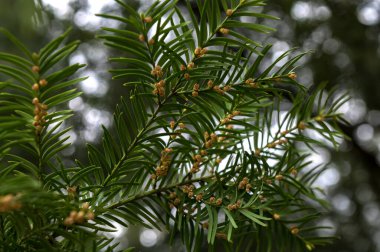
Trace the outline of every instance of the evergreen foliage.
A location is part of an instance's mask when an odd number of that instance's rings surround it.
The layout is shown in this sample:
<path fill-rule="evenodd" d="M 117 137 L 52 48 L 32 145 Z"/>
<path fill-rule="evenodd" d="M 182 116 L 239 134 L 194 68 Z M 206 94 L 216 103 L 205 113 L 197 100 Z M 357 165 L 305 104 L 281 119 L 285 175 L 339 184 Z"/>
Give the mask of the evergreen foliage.
<path fill-rule="evenodd" d="M 332 238 L 320 236 L 317 220 L 328 205 L 319 198 L 320 192 L 312 184 L 326 167 L 312 167 L 306 147 L 312 150 L 318 145 L 337 145 L 342 135 L 337 127 L 337 122 L 345 122 L 337 111 L 347 100 L 346 96 L 339 97 L 321 87 L 311 92 L 297 82 L 296 65 L 305 53 L 286 52 L 273 62 L 267 65 L 271 47 L 243 36 L 243 32 L 266 33 L 274 31 L 271 27 L 246 21 L 253 17 L 257 20 L 277 18 L 261 13 L 265 1 L 251 0 L 224 0 L 196 1 L 200 14 L 194 13 L 189 0 L 185 12 L 175 0 L 157 1 L 143 13 L 139 13 L 122 1 L 116 0 L 127 15 L 118 17 L 108 13 L 99 16 L 121 22 L 123 28 L 104 28 L 99 38 L 104 40 L 106 45 L 118 51 L 121 57 L 111 58 L 113 78 L 125 81 L 126 90 L 114 112 L 114 129 L 104 129 L 101 149 L 88 144 L 88 161 L 76 161 L 76 167 L 68 167 L 60 158 L 60 152 L 68 147 L 66 133 L 71 129 L 62 127 L 64 121 L 74 114 L 64 107 L 67 102 L 81 94 L 75 86 L 84 79 L 71 77 L 84 65 L 76 64 L 62 68 L 58 67 L 79 45 L 78 41 L 65 43 L 69 30 L 49 43 L 37 53 L 31 53 L 25 46 L 6 30 L 0 30 L 21 52 L 22 56 L 4 52 L 0 53 L 0 200 L 0 251 L 113 251 L 117 244 L 103 234 L 115 231 L 114 222 L 124 226 L 139 225 L 169 232 L 169 243 L 179 238 L 188 251 L 200 251 L 206 244 L 210 251 L 221 245 L 227 251 L 302 251 L 332 242 Z"/>

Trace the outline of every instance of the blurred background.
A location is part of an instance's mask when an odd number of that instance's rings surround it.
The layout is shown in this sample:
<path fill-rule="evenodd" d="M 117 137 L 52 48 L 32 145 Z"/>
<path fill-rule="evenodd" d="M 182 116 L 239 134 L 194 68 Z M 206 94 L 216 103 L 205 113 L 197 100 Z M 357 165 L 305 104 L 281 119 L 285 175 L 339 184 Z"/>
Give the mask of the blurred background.
<path fill-rule="evenodd" d="M 314 161 L 328 163 L 330 168 L 321 175 L 317 185 L 325 190 L 327 200 L 331 202 L 331 212 L 323 219 L 321 223 L 334 227 L 328 232 L 339 237 L 333 245 L 319 248 L 315 251 L 326 252 L 365 252 L 380 251 L 380 49 L 380 0 L 316 0 L 308 1 L 270 0 L 263 11 L 281 18 L 280 21 L 259 21 L 277 28 L 277 32 L 269 35 L 253 38 L 266 43 L 273 44 L 272 58 L 278 57 L 284 51 L 297 46 L 303 51 L 312 50 L 313 53 L 304 58 L 297 72 L 299 82 L 309 87 L 328 80 L 328 89 L 336 87 L 339 92 L 349 92 L 352 98 L 341 110 L 352 125 L 341 127 L 352 141 L 342 141 L 339 153 L 330 148 L 318 148 L 318 153 L 313 154 Z M 102 12 L 121 14 L 121 10 L 113 0 L 0 0 L 0 26 L 6 28 L 27 44 L 30 49 L 38 51 L 40 47 L 70 27 L 74 28 L 69 40 L 79 39 L 83 42 L 77 51 L 68 59 L 68 63 L 84 63 L 88 65 L 79 75 L 90 77 L 79 85 L 84 95 L 71 101 L 68 106 L 76 112 L 74 127 L 69 133 L 73 145 L 63 153 L 71 161 L 73 157 L 86 161 L 85 142 L 97 144 L 101 135 L 100 126 L 112 127 L 112 112 L 121 95 L 126 94 L 126 90 L 118 83 L 110 80 L 108 58 L 114 53 L 104 46 L 96 37 L 102 26 L 116 27 L 120 24 L 94 16 Z M 121 239 L 121 246 L 134 246 L 140 251 L 169 251 L 166 236 L 153 230 L 132 227 L 114 234 Z M 145 9 L 152 1 L 124 0 L 139 10 Z M 12 47 L 4 38 L 0 36 L 0 51 L 14 51 Z M 35 12 L 35 5 L 42 6 L 43 12 Z M 179 247 L 172 251 L 182 251 Z"/>

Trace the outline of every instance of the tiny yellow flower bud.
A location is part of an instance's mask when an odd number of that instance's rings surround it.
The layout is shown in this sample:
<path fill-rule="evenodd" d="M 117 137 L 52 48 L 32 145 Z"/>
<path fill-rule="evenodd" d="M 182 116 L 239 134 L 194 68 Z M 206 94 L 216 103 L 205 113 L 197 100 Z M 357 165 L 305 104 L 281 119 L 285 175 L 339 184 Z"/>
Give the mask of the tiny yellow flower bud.
<path fill-rule="evenodd" d="M 33 98 L 32 103 L 32 104 L 37 105 L 39 102 L 39 100 L 37 97 Z"/>
<path fill-rule="evenodd" d="M 42 104 L 40 105 L 41 109 L 46 110 L 48 109 L 48 106 L 46 104 Z"/>
<path fill-rule="evenodd" d="M 88 210 L 90 205 L 89 206 L 89 202 L 84 202 L 82 205 L 82 209 L 87 210 Z"/>
<path fill-rule="evenodd" d="M 39 90 L 39 86 L 37 83 L 33 84 L 32 89 L 32 90 L 37 91 Z"/>
<path fill-rule="evenodd" d="M 298 129 L 302 130 L 306 129 L 306 123 L 302 121 L 298 124 Z"/>
<path fill-rule="evenodd" d="M 165 96 L 165 89 L 162 87 L 158 89 L 158 93 L 161 97 Z"/>
<path fill-rule="evenodd" d="M 194 156 L 196 157 L 194 157 L 196 161 L 201 162 L 202 160 L 202 156 L 198 154 L 196 155 Z"/>
<path fill-rule="evenodd" d="M 176 198 L 173 203 L 174 203 L 175 206 L 178 206 L 181 202 L 182 201 L 178 198 Z"/>
<path fill-rule="evenodd" d="M 72 187 L 67 187 L 67 190 L 68 194 L 75 194 L 77 190 L 77 187 L 75 186 L 70 186 Z"/>
<path fill-rule="evenodd" d="M 231 88 L 231 86 L 227 85 L 223 87 L 223 91 L 228 92 Z"/>
<path fill-rule="evenodd" d="M 41 79 L 39 82 L 40 86 L 45 87 L 46 86 L 48 82 L 47 83 L 46 79 Z"/>
<path fill-rule="evenodd" d="M 247 191 L 245 192 L 250 192 L 252 187 L 252 185 L 248 183 L 246 186 L 245 190 Z"/>
<path fill-rule="evenodd" d="M 220 198 L 219 197 L 216 201 L 216 205 L 220 206 L 222 203 L 222 199 Z"/>
<path fill-rule="evenodd" d="M 79 211 L 75 219 L 76 222 L 79 223 L 83 223 L 84 221 L 85 213 L 82 209 L 81 211 Z"/>
<path fill-rule="evenodd" d="M 241 181 L 238 186 L 238 190 L 239 189 L 241 190 L 245 188 L 246 183 L 243 181 Z"/>
<path fill-rule="evenodd" d="M 10 205 L 13 200 L 14 200 L 14 196 L 12 194 L 8 194 L 4 196 L 0 196 L 0 204 L 6 205 Z"/>
<path fill-rule="evenodd" d="M 164 152 L 169 153 L 170 153 L 174 150 L 171 148 L 166 148 L 165 147 Z"/>
<path fill-rule="evenodd" d="M 177 195 L 176 192 L 171 192 L 169 196 L 169 199 L 175 199 Z"/>
<path fill-rule="evenodd" d="M 142 34 L 141 33 L 138 37 L 138 39 L 142 42 L 146 41 L 145 40 L 145 36 Z"/>
<path fill-rule="evenodd" d="M 255 156 L 259 157 L 261 154 L 261 149 L 257 148 L 255 150 Z"/>
<path fill-rule="evenodd" d="M 233 10 L 231 9 L 227 9 L 226 12 L 227 17 L 228 16 L 232 16 L 233 14 Z"/>
<path fill-rule="evenodd" d="M 76 219 L 77 217 L 78 212 L 74 210 L 72 210 L 69 215 L 70 218 Z"/>
<path fill-rule="evenodd" d="M 294 176 L 296 176 L 298 173 L 297 169 L 293 167 L 293 168 L 290 169 L 290 173 Z"/>
<path fill-rule="evenodd" d="M 199 47 L 195 49 L 194 53 L 196 56 L 201 54 L 202 48 Z"/>
<path fill-rule="evenodd" d="M 289 130 L 285 130 L 281 132 L 281 135 L 285 135 L 289 133 Z"/>
<path fill-rule="evenodd" d="M 172 120 L 170 122 L 170 128 L 173 129 L 175 128 L 175 122 L 176 121 Z"/>
<path fill-rule="evenodd" d="M 70 226 L 74 224 L 74 219 L 70 217 L 66 217 L 63 223 L 65 226 Z"/>
<path fill-rule="evenodd" d="M 88 211 L 86 214 L 85 218 L 88 220 L 94 220 L 95 216 L 95 215 L 92 211 Z"/>
<path fill-rule="evenodd" d="M 211 136 L 210 134 L 211 140 L 213 143 L 218 142 L 218 138 L 216 134 L 214 133 L 212 133 Z"/>
<path fill-rule="evenodd" d="M 293 235 L 297 235 L 299 232 L 299 228 L 295 227 L 291 227 L 291 232 Z"/>
<path fill-rule="evenodd" d="M 149 16 L 147 17 L 146 17 L 142 20 L 146 23 L 151 23 L 153 20 L 153 18 Z"/>
<path fill-rule="evenodd" d="M 229 33 L 229 29 L 225 28 L 221 28 L 220 27 L 219 32 L 225 35 L 227 35 Z"/>
<path fill-rule="evenodd" d="M 240 115 L 241 112 L 236 110 L 232 112 L 232 115 L 235 116 Z"/>
<path fill-rule="evenodd" d="M 206 142 L 210 137 L 209 133 L 207 131 L 205 132 L 204 133 L 204 138 Z"/>
<path fill-rule="evenodd" d="M 214 85 L 213 90 L 220 94 L 224 94 L 224 91 L 219 87 L 221 86 L 215 86 Z"/>
<path fill-rule="evenodd" d="M 273 218 L 276 220 L 280 220 L 281 216 L 279 214 L 275 213 L 274 215 L 273 213 Z"/>
<path fill-rule="evenodd" d="M 187 68 L 188 70 L 192 70 L 194 68 L 195 64 L 193 62 L 189 62 L 191 63 L 188 63 Z"/>
<path fill-rule="evenodd" d="M 187 126 L 183 123 L 181 122 L 177 125 L 181 128 L 179 129 L 185 129 L 186 127 Z"/>
<path fill-rule="evenodd" d="M 283 175 L 279 174 L 275 176 L 275 178 L 278 182 L 279 181 L 283 180 Z"/>
<path fill-rule="evenodd" d="M 195 83 L 193 87 L 194 92 L 195 91 L 199 91 L 200 86 L 199 85 L 198 83 Z"/>
<path fill-rule="evenodd" d="M 203 197 L 203 195 L 202 194 L 198 194 L 197 196 L 196 194 L 196 201 L 201 201 Z"/>
<path fill-rule="evenodd" d="M 323 115 L 319 115 L 314 118 L 316 120 L 314 121 L 320 122 L 325 120 L 323 119 L 325 119 Z"/>
<path fill-rule="evenodd" d="M 32 71 L 35 73 L 38 73 L 40 71 L 40 67 L 35 65 L 32 67 Z"/>
<path fill-rule="evenodd" d="M 234 210 L 234 205 L 230 204 L 227 206 L 228 211 L 229 210 L 230 211 Z"/>
<path fill-rule="evenodd" d="M 246 80 L 245 83 L 245 84 L 249 85 L 255 81 L 251 78 L 250 78 Z"/>
<path fill-rule="evenodd" d="M 215 85 L 214 84 L 212 80 L 209 80 L 207 84 L 208 87 L 211 88 Z"/>
<path fill-rule="evenodd" d="M 268 143 L 266 147 L 269 148 L 275 148 L 277 144 L 274 142 L 270 143 Z"/>
<path fill-rule="evenodd" d="M 188 197 L 191 198 L 195 195 L 194 194 L 191 190 L 189 193 L 188 191 Z"/>
<path fill-rule="evenodd" d="M 288 76 L 289 78 L 295 80 L 297 77 L 296 73 L 292 72 L 293 73 L 289 73 Z"/>

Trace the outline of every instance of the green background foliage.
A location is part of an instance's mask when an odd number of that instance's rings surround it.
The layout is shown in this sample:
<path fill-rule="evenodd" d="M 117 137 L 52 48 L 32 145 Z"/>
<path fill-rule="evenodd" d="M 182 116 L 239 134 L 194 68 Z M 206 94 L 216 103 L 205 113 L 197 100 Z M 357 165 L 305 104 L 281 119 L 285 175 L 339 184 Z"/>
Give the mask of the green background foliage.
<path fill-rule="evenodd" d="M 327 109 L 322 110 L 322 106 L 325 106 L 324 99 L 314 111 L 310 108 L 313 99 L 325 98 L 321 96 L 309 96 L 302 86 L 298 86 L 293 80 L 287 77 L 287 73 L 292 71 L 291 62 L 282 69 L 277 72 L 265 71 L 265 68 L 259 68 L 258 60 L 250 69 L 246 74 L 244 80 L 254 73 L 261 73 L 259 79 L 263 86 L 255 90 L 253 97 L 248 95 L 251 88 L 247 88 L 243 81 L 233 89 L 227 97 L 221 96 L 215 92 L 207 89 L 205 80 L 209 79 L 212 76 L 221 76 L 214 80 L 221 83 L 225 82 L 226 75 L 234 83 L 238 84 L 239 77 L 246 71 L 242 68 L 251 64 L 247 59 L 250 55 L 253 58 L 257 57 L 257 48 L 252 48 L 252 46 L 245 46 L 245 50 L 237 50 L 233 48 L 234 44 L 241 46 L 241 37 L 237 34 L 254 34 L 253 39 L 261 42 L 263 38 L 255 32 L 254 33 L 239 29 L 237 33 L 230 37 L 219 36 L 208 41 L 207 36 L 200 31 L 197 33 L 198 41 L 198 45 L 194 44 L 191 39 L 187 39 L 186 35 L 178 36 L 186 30 L 189 24 L 185 24 L 168 28 L 167 33 L 172 32 L 177 32 L 177 39 L 167 46 L 164 40 L 160 41 L 155 45 L 148 48 L 150 52 L 146 55 L 143 48 L 135 36 L 141 33 L 144 34 L 150 25 L 145 26 L 137 25 L 140 19 L 138 15 L 133 15 L 133 9 L 127 8 L 123 12 L 127 11 L 130 20 L 126 21 L 127 25 L 122 25 L 120 28 L 131 30 L 127 35 L 119 30 L 111 30 L 115 35 L 108 34 L 100 36 L 108 41 L 109 45 L 116 47 L 117 57 L 120 57 L 120 48 L 125 50 L 123 59 L 115 58 L 113 68 L 117 67 L 113 72 L 115 78 L 123 77 L 128 79 L 121 79 L 120 85 L 127 80 L 129 89 L 122 88 L 115 82 L 106 97 L 102 98 L 102 103 L 109 103 L 112 112 L 115 103 L 118 99 L 112 98 L 114 92 L 118 97 L 121 94 L 127 94 L 116 110 L 115 121 L 112 131 L 104 133 L 103 147 L 97 147 L 89 146 L 89 164 L 83 164 L 80 162 L 74 163 L 70 156 L 71 162 L 66 158 L 61 162 L 59 159 L 49 160 L 50 154 L 60 150 L 60 142 L 56 143 L 54 139 L 59 139 L 60 135 L 66 132 L 60 131 L 53 140 L 46 139 L 36 140 L 37 146 L 31 146 L 31 142 L 36 141 L 33 137 L 33 126 L 26 130 L 22 129 L 26 121 L 32 123 L 31 108 L 30 101 L 33 95 L 22 104 L 18 104 L 17 111 L 24 111 L 24 114 L 18 113 L 18 120 L 13 120 L 12 124 L 4 124 L 4 127 L 9 127 L 13 129 L 16 126 L 20 126 L 21 130 L 15 135 L 10 134 L 6 135 L 6 141 L 13 137 L 18 139 L 24 134 L 24 143 L 13 142 L 17 145 L 17 152 L 19 147 L 29 151 L 27 156 L 22 160 L 19 154 L 11 157 L 18 159 L 11 162 L 12 164 L 7 171 L 9 172 L 20 165 L 24 166 L 22 172 L 35 174 L 35 177 L 41 179 L 41 167 L 44 167 L 44 172 L 50 175 L 46 180 L 42 178 L 42 183 L 45 187 L 55 191 L 61 192 L 65 199 L 67 186 L 81 184 L 80 188 L 81 199 L 73 199 L 69 197 L 64 205 L 54 204 L 55 208 L 51 209 L 51 216 L 60 216 L 61 222 L 70 210 L 74 209 L 78 209 L 78 201 L 85 201 L 92 200 L 95 205 L 99 206 L 96 210 L 100 216 L 96 218 L 97 226 L 92 226 L 89 228 L 101 229 L 100 226 L 109 225 L 113 226 L 109 221 L 116 221 L 115 216 L 121 216 L 121 219 L 126 219 L 131 223 L 135 222 L 138 223 L 145 221 L 149 224 L 161 228 L 156 226 L 156 219 L 160 217 L 161 212 L 157 212 L 153 215 L 150 210 L 140 209 L 143 203 L 154 209 L 159 205 L 164 205 L 155 197 L 149 198 L 157 193 L 156 192 L 146 195 L 148 200 L 141 201 L 137 204 L 127 204 L 121 209 L 117 209 L 123 205 L 123 201 L 119 203 L 120 199 L 127 198 L 125 203 L 132 201 L 128 196 L 133 196 L 142 189 L 142 184 L 148 189 L 150 185 L 142 182 L 155 170 L 152 164 L 157 162 L 161 155 L 160 151 L 169 143 L 163 143 L 160 137 L 172 134 L 169 125 L 171 119 L 183 119 L 186 125 L 192 125 L 197 129 L 196 131 L 187 129 L 181 134 L 187 134 L 194 139 L 194 144 L 190 141 L 180 141 L 180 139 L 174 139 L 170 144 L 178 144 L 176 147 L 182 146 L 174 154 L 174 160 L 181 160 L 176 165 L 182 166 L 182 176 L 186 176 L 186 170 L 191 169 L 186 165 L 186 161 L 191 162 L 191 156 L 188 151 L 194 151 L 194 146 L 201 146 L 203 139 L 203 132 L 206 130 L 212 132 L 212 129 L 221 130 L 225 135 L 230 134 L 238 137 L 231 140 L 231 143 L 222 148 L 218 146 L 215 151 L 211 152 L 214 156 L 227 156 L 236 151 L 236 143 L 241 143 L 242 139 L 246 137 L 251 137 L 258 140 L 260 135 L 263 139 L 262 143 L 255 142 L 255 147 L 250 149 L 251 151 L 258 147 L 264 147 L 263 141 L 269 143 L 272 138 L 261 133 L 258 129 L 265 128 L 274 123 L 280 124 L 281 120 L 276 121 L 271 116 L 273 111 L 280 110 L 289 104 L 288 100 L 292 101 L 294 108 L 288 112 L 291 119 L 288 125 L 292 125 L 292 120 L 296 122 L 301 119 L 294 116 L 299 114 L 302 119 L 307 120 L 316 116 L 315 112 L 322 112 L 328 115 L 330 111 Z M 152 60 L 158 60 L 163 63 L 168 72 L 165 78 L 171 80 L 165 85 L 167 94 L 177 86 L 175 79 L 178 75 L 171 78 L 170 73 L 179 71 L 179 67 L 181 63 L 188 63 L 196 46 L 204 46 L 202 45 L 225 47 L 225 50 L 217 50 L 208 52 L 215 58 L 208 59 L 205 57 L 200 58 L 197 64 L 197 68 L 193 70 L 196 76 L 194 80 L 201 83 L 201 89 L 197 98 L 192 96 L 194 82 L 179 82 L 182 89 L 179 89 L 178 94 L 179 98 L 176 97 L 177 92 L 172 92 L 173 94 L 169 98 L 176 98 L 175 101 L 167 98 L 163 99 L 157 98 L 155 103 L 151 94 L 152 86 L 142 84 L 151 83 L 155 81 L 150 74 L 151 67 L 147 67 L 147 62 L 152 62 Z M 287 149 L 298 149 L 298 146 L 291 146 L 284 148 L 287 151 L 278 167 L 271 171 L 270 166 L 260 162 L 249 164 L 249 162 L 258 162 L 245 159 L 249 156 L 245 154 L 240 156 L 234 157 L 227 163 L 227 167 L 232 167 L 236 166 L 235 160 L 241 160 L 251 172 L 251 177 L 255 178 L 260 175 L 255 173 L 255 167 L 266 167 L 265 172 L 273 178 L 278 171 L 285 172 L 287 170 L 281 170 L 284 165 L 290 168 L 293 163 L 301 162 L 305 158 L 303 154 L 291 161 L 285 157 L 289 156 L 294 157 L 300 155 L 295 152 L 291 152 Z M 233 121 L 236 126 L 249 127 L 250 133 L 255 132 L 254 135 L 249 135 L 243 130 L 223 130 L 223 126 L 215 124 L 215 118 L 223 118 L 226 112 L 232 112 L 235 108 L 239 108 L 243 117 Z M 58 74 L 56 73 L 67 64 L 63 62 L 60 68 L 55 69 L 51 69 L 49 63 L 54 58 L 54 54 L 46 54 L 52 58 L 41 57 L 41 66 L 48 65 L 46 74 L 42 71 L 43 77 L 48 77 L 48 83 L 55 82 L 59 83 L 60 76 L 65 77 L 65 74 L 73 73 L 68 70 Z M 175 172 L 166 179 L 158 180 L 158 188 L 164 187 L 163 192 L 168 188 L 169 191 L 173 188 L 171 183 L 177 184 L 179 179 Z M 88 44 L 93 45 L 92 33 L 87 31 L 84 32 L 77 28 L 76 27 L 70 36 L 74 37 L 78 36 Z M 227 219 L 236 218 L 244 224 L 244 216 L 254 222 L 260 220 L 260 218 L 251 216 L 242 210 L 232 213 L 237 216 L 228 216 L 228 210 L 225 214 Z M 69 93 L 65 93 L 58 99 L 53 97 L 53 102 L 49 104 L 49 108 L 66 99 L 71 99 L 70 95 L 74 96 L 76 91 L 70 91 L 67 87 L 73 83 L 61 85 Z M 195 12 L 193 22 L 198 18 L 200 27 L 205 27 L 206 20 L 210 17 L 215 18 L 215 12 L 205 13 L 202 20 L 202 15 L 198 14 L 196 7 L 192 6 Z M 17 37 L 26 37 L 25 41 L 29 41 L 34 46 L 33 40 L 39 41 L 36 47 L 31 51 L 38 51 L 41 43 L 37 36 L 28 37 L 31 33 L 26 33 Z M 200 218 L 204 218 L 208 213 L 211 218 L 209 221 L 215 218 L 215 208 L 208 209 L 198 210 Z M 61 121 L 65 119 L 69 116 L 68 112 L 59 112 L 55 115 L 53 114 L 51 120 L 47 120 L 48 123 L 54 120 Z M 305 142 L 314 140 L 298 134 L 290 136 L 290 140 Z M 212 241 L 214 234 L 216 235 L 217 230 L 222 230 L 224 226 L 219 224 L 218 229 L 213 228 L 208 232 L 207 241 Z M 300 190 L 298 185 L 293 183 L 292 177 L 286 177 L 286 181 L 294 186 L 302 193 L 306 193 L 308 197 L 314 196 L 306 190 Z M 38 204 L 34 203 L 30 205 L 31 209 L 47 201 L 54 202 L 55 195 L 46 195 L 47 198 L 42 201 Z M 30 61 L 16 66 L 28 72 L 33 61 L 32 56 Z M 334 69 L 334 67 L 330 67 L 326 70 L 324 65 L 323 72 L 317 72 L 314 77 L 322 80 L 326 80 L 324 73 L 330 69 Z M 233 183 L 226 188 L 218 189 L 221 195 L 230 192 L 234 188 Z M 273 7 L 269 6 L 266 8 L 273 8 L 277 11 L 276 14 L 282 13 L 281 11 L 289 9 L 289 6 Z M 183 47 L 188 48 L 187 52 L 184 53 L 186 59 L 176 56 Z M 292 236 L 286 236 L 287 229 L 283 230 L 279 227 L 284 241 L 288 241 Z M 247 29 L 261 30 L 266 28 L 252 25 L 245 25 Z M 90 235 L 80 228 L 76 230 L 79 237 Z M 230 22 L 226 24 L 232 31 L 238 25 L 243 25 Z M 39 32 L 46 41 L 50 39 L 49 36 L 45 36 L 46 30 L 40 30 Z M 307 29 L 314 26 L 312 22 L 300 24 L 301 30 L 303 24 Z M 267 188 L 266 194 L 272 195 L 277 195 L 272 188 Z M 239 227 L 243 228 L 242 232 L 250 232 L 251 226 L 243 227 L 239 223 Z M 275 244 L 280 247 L 284 245 L 281 241 L 269 241 L 270 244 Z M 78 44 L 74 43 L 68 46 L 64 51 L 69 53 L 70 48 L 74 48 Z M 42 228 L 47 223 L 39 220 L 32 220 L 31 223 L 38 222 Z M 135 46 L 135 50 L 131 52 L 133 46 L 126 48 L 124 45 L 126 41 Z M 80 160 L 86 160 L 88 159 L 79 153 L 75 156 Z M 229 177 L 228 173 L 221 175 L 227 177 L 222 181 L 228 185 Z M 106 245 L 106 240 L 100 240 L 95 246 Z M 28 73 L 25 78 L 39 78 L 32 73 Z M 240 93 L 247 94 L 248 97 L 244 97 L 235 101 Z M 282 202 L 279 198 L 277 208 L 284 204 L 287 206 L 288 202 Z M 117 69 L 122 63 L 127 64 L 121 67 L 128 66 L 128 70 L 122 69 Z M 26 96 L 30 95 L 31 91 L 19 90 L 16 92 L 23 92 Z M 146 149 L 155 154 L 147 156 L 143 154 Z M 145 172 L 133 173 L 142 167 L 146 167 Z M 29 192 L 28 185 L 31 181 L 24 180 L 26 187 L 25 191 Z M 164 132 L 157 132 L 156 129 L 165 127 L 168 129 Z M 209 23 L 213 28 L 217 29 L 217 21 Z M 264 150 L 264 156 L 268 155 L 272 158 L 273 153 Z M 100 184 L 108 189 L 105 192 L 101 189 L 96 188 Z M 15 103 L 9 97 L 7 100 L 15 109 Z M 210 191 L 215 190 L 212 185 L 212 181 L 207 181 L 207 184 L 211 187 Z M 59 225 L 46 230 L 47 235 L 52 230 L 59 227 Z M 106 209 L 110 204 L 112 209 L 116 208 L 115 213 Z M 305 220 L 300 220 L 302 223 L 314 219 L 310 216 Z M 183 238 L 187 244 L 193 241 L 186 241 L 187 236 L 185 231 Z M 99 69 L 106 71 L 107 65 L 101 65 Z M 234 225 L 230 224 L 231 227 L 225 226 L 225 230 L 234 229 Z M 7 52 L 14 52 L 14 47 L 8 47 Z M 202 111 L 205 115 L 201 116 L 191 111 L 197 112 Z M 289 89 L 289 85 L 299 87 L 295 90 Z M 79 69 L 80 65 L 73 66 L 72 71 Z M 158 105 L 163 111 L 157 111 L 156 103 L 163 105 Z M 15 88 L 12 86 L 3 84 L 4 88 Z M 313 124 L 310 125 L 318 129 L 320 124 Z M 228 65 L 233 66 L 227 73 L 226 68 Z M 97 189 L 96 197 L 90 194 Z M 36 209 L 36 211 L 46 212 L 46 209 Z M 142 197 L 145 193 L 137 194 L 137 198 Z M 47 245 L 43 243 L 43 238 L 36 243 Z M 73 5 L 75 9 L 80 9 L 80 5 Z M 165 56 L 161 58 L 154 58 L 155 54 L 161 56 Z M 327 138 L 334 139 L 333 135 L 328 135 Z M 223 58 L 224 66 L 218 59 Z M 284 95 L 286 99 L 278 99 L 275 97 L 283 97 Z M 259 102 L 260 106 L 250 106 Z M 182 227 L 182 228 L 192 230 L 192 227 Z M 77 246 L 72 244 L 66 244 L 63 246 Z M 247 52 L 251 51 L 254 53 L 247 56 Z M 260 249 L 269 248 L 266 244 Z M 94 97 L 90 97 L 89 104 L 94 99 Z M 37 201 L 44 198 L 36 196 Z M 140 76 L 132 81 L 131 77 Z M 242 244 L 248 244 L 242 238 Z M 23 61 L 17 57 L 16 62 Z M 157 15 L 161 14 L 153 12 L 150 14 Z M 132 122 L 134 127 L 128 127 Z M 40 149 L 40 152 L 32 150 L 34 149 Z M 231 45 L 225 46 L 226 41 Z M 214 105 L 205 107 L 204 104 Z M 261 218 L 269 217 L 264 214 Z M 2 57 L 8 57 L 9 63 L 9 54 Z M 254 46 L 256 42 L 250 41 Z M 18 80 L 25 83 L 29 81 Z M 45 147 L 50 145 L 50 149 L 44 147 L 45 143 Z M 305 178 L 306 185 L 309 180 Z M 305 105 L 310 104 L 305 110 Z M 37 185 L 34 190 L 39 190 Z M 25 26 L 30 25 L 26 21 Z M 315 83 L 320 82 L 316 78 Z M 50 84 L 46 87 L 50 90 Z M 254 118 L 254 120 L 248 120 L 248 118 Z M 146 145 L 140 145 L 143 141 Z M 282 192 L 283 188 L 277 188 Z M 168 108 L 164 106 L 167 102 Z M 136 216 L 129 214 L 133 212 Z M 52 78 L 58 75 L 57 79 Z M 145 106 L 148 110 L 142 109 Z M 127 172 L 131 173 L 130 178 Z M 177 11 L 177 15 L 182 13 Z M 30 12 L 31 17 L 34 12 Z M 318 52 L 313 54 L 318 56 Z M 299 57 L 294 57 L 296 61 Z M 186 111 L 181 110 L 186 107 Z M 75 123 L 74 127 L 79 127 Z M 132 158 L 127 155 L 132 154 Z M 214 167 L 211 163 L 209 167 Z M 137 220 L 132 218 L 137 216 Z M 166 220 L 161 220 L 164 224 Z M 139 62 L 142 58 L 146 59 Z M 133 56 L 135 52 L 137 57 Z M 6 69 L 16 71 L 15 69 Z M 49 70 L 51 75 L 47 74 Z M 62 109 L 61 106 L 56 109 Z M 305 209 L 306 212 L 311 209 Z M 47 217 L 48 220 L 53 217 Z M 111 139 L 115 140 L 114 144 Z M 280 157 L 274 156 L 275 159 Z M 70 239 L 74 240 L 71 235 Z M 137 4 L 133 4 L 135 8 Z M 27 7 L 23 10 L 27 11 Z M 302 43 L 294 43 L 298 45 Z M 39 144 L 42 148 L 38 148 Z M 41 155 L 45 152 L 45 156 Z M 24 191 L 20 188 L 20 192 Z M 259 216 L 263 213 L 259 212 Z"/>

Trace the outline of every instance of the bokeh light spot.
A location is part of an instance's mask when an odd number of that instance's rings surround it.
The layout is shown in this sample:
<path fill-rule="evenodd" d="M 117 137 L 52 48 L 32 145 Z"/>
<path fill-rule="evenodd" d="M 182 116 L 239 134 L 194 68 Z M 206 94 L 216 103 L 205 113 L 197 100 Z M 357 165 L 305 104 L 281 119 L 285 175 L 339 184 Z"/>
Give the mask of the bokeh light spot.
<path fill-rule="evenodd" d="M 380 13 L 379 15 L 380 9 L 378 8 L 376 8 L 376 6 L 370 3 L 370 4 L 365 5 L 358 8 L 357 13 L 357 15 L 359 22 L 365 25 L 374 25 L 379 23 L 380 19 Z"/>
<path fill-rule="evenodd" d="M 157 243 L 158 239 L 158 235 L 154 230 L 146 229 L 140 233 L 140 235 L 139 239 L 141 244 L 145 247 L 152 247 Z"/>
<path fill-rule="evenodd" d="M 368 124 L 363 124 L 359 126 L 356 131 L 356 135 L 360 141 L 365 141 L 365 142 L 369 141 L 373 138 L 374 134 L 374 130 L 372 126 Z"/>

